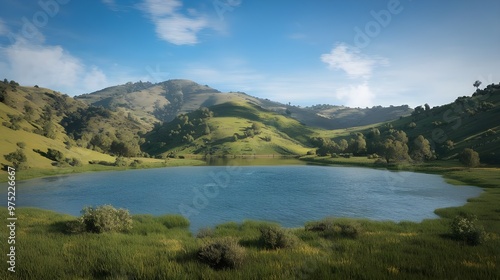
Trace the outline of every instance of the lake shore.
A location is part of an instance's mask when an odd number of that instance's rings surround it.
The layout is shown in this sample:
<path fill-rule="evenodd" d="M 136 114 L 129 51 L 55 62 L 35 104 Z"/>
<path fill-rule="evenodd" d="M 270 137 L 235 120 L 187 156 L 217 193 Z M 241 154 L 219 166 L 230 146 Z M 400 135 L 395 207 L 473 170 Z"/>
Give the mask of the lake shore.
<path fill-rule="evenodd" d="M 19 263 L 32 265 L 18 265 L 18 276 L 44 275 L 53 279 L 81 277 L 90 278 L 99 276 L 118 277 L 154 278 L 160 274 L 173 279 L 181 279 L 187 275 L 197 278 L 203 277 L 213 279 L 227 278 L 238 279 L 268 278 L 285 279 L 295 278 L 326 279 L 333 274 L 341 278 L 399 279 L 404 278 L 441 278 L 494 279 L 500 274 L 497 258 L 500 254 L 500 220 L 498 220 L 500 195 L 500 168 L 481 168 L 467 169 L 448 162 L 434 162 L 416 166 L 390 166 L 394 170 L 421 172 L 441 175 L 450 183 L 458 185 L 474 185 L 484 189 L 479 197 L 470 199 L 462 206 L 434 210 L 440 218 L 425 220 L 421 222 L 389 222 L 360 219 L 336 219 L 340 223 L 357 223 L 363 230 L 357 238 L 326 237 L 317 232 L 308 231 L 303 227 L 288 229 L 297 239 L 298 244 L 295 248 L 272 251 L 259 246 L 260 227 L 266 223 L 255 221 L 247 221 L 240 223 L 229 222 L 213 227 L 208 237 L 197 238 L 185 227 L 166 228 L 161 222 L 167 218 L 144 215 L 133 215 L 134 227 L 130 233 L 95 234 L 64 234 L 65 224 L 76 217 L 46 210 L 33 208 L 18 208 L 18 218 L 23 224 L 18 233 L 18 249 L 24 253 L 19 256 Z M 246 249 L 246 261 L 242 267 L 234 270 L 215 270 L 197 261 L 197 249 L 204 243 L 221 238 L 235 238 Z M 478 246 L 468 246 L 449 237 L 451 219 L 461 212 L 476 215 L 488 234 L 488 241 Z M 373 167 L 360 158 L 340 159 L 317 158 L 305 160 L 305 164 L 312 164 Z M 2 211 L 0 218 L 6 218 L 7 211 Z M 1 271 L 0 276 L 7 276 L 7 272 Z M 137 257 L 138 252 L 148 252 Z"/>

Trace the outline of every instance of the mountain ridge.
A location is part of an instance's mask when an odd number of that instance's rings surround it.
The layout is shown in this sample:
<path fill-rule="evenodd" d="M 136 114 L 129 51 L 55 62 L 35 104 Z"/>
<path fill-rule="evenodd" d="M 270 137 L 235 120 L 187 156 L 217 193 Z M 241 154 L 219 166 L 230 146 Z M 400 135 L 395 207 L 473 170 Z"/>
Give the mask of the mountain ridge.
<path fill-rule="evenodd" d="M 178 114 L 191 112 L 201 107 L 208 107 L 231 101 L 239 102 L 244 101 L 260 106 L 265 109 L 288 115 L 307 125 L 327 129 L 336 129 L 367 125 L 384 121 L 392 120 L 411 113 L 412 109 L 406 105 L 386 107 L 376 106 L 369 108 L 351 108 L 343 106 L 325 105 L 319 105 L 308 107 L 302 107 L 289 104 L 284 104 L 264 98 L 255 97 L 242 92 L 221 92 L 206 85 L 202 86 L 190 80 L 182 79 L 174 79 L 154 84 L 147 82 L 129 83 L 106 88 L 92 93 L 76 96 L 74 98 L 93 105 L 100 106 L 113 110 L 120 107 L 140 119 L 144 119 L 144 125 L 152 126 L 152 121 L 172 121 Z M 330 106 L 325 110 L 320 106 Z"/>

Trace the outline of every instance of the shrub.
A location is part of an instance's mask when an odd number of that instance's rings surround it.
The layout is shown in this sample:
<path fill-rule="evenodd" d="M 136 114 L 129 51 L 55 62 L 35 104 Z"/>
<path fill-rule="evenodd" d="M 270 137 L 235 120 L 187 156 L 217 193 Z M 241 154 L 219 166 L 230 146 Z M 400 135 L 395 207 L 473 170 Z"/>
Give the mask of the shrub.
<path fill-rule="evenodd" d="M 46 157 L 49 159 L 57 162 L 61 162 L 65 159 L 64 155 L 61 151 L 54 149 L 48 148 L 48 150 L 46 154 Z"/>
<path fill-rule="evenodd" d="M 265 247 L 269 249 L 286 248 L 290 248 L 294 246 L 296 242 L 296 238 L 292 234 L 285 230 L 279 227 L 275 226 L 264 226 L 259 229 L 261 234 L 259 241 Z"/>
<path fill-rule="evenodd" d="M 481 226 L 477 225 L 477 217 L 474 215 L 461 214 L 456 216 L 453 220 L 451 224 L 451 229 L 452 235 L 455 239 L 463 241 L 470 245 L 477 245 L 481 244 L 484 240 L 486 235 L 484 230 Z"/>
<path fill-rule="evenodd" d="M 305 225 L 305 230 L 308 231 L 319 232 L 323 238 L 329 238 L 342 237 L 353 238 L 357 238 L 362 232 L 362 226 L 358 222 L 352 221 L 337 221 L 331 218 L 328 218 L 321 221 L 311 222 Z"/>
<path fill-rule="evenodd" d="M 12 152 L 6 155 L 4 155 L 4 158 L 8 161 L 12 162 L 13 166 L 17 169 L 26 169 L 28 168 L 27 163 L 27 157 L 22 149 L 18 149 L 14 152 Z"/>
<path fill-rule="evenodd" d="M 460 162 L 468 167 L 475 167 L 479 166 L 480 162 L 479 154 L 475 151 L 471 149 L 467 148 L 463 150 L 459 158 Z"/>
<path fill-rule="evenodd" d="M 118 167 L 123 167 L 127 166 L 127 162 L 124 158 L 120 156 L 121 157 L 117 157 L 115 161 L 114 165 Z"/>
<path fill-rule="evenodd" d="M 205 227 L 207 228 L 201 228 L 198 232 L 196 236 L 196 237 L 201 239 L 209 237 L 214 237 L 215 233 L 213 229 L 209 227 Z"/>
<path fill-rule="evenodd" d="M 340 227 L 340 235 L 344 237 L 351 238 L 357 238 L 358 236 L 361 232 L 361 227 L 358 223 L 352 222 L 348 223 L 341 223 L 337 225 Z"/>
<path fill-rule="evenodd" d="M 24 142 L 17 142 L 16 144 L 19 148 L 24 149 L 26 147 L 26 143 Z"/>
<path fill-rule="evenodd" d="M 132 227 L 132 218 L 128 210 L 124 209 L 117 209 L 110 205 L 102 205 L 104 206 L 92 207 L 86 207 L 81 211 L 82 215 L 78 220 L 82 226 L 83 231 L 95 233 L 112 232 L 122 232 L 130 230 Z"/>
<path fill-rule="evenodd" d="M 67 159 L 68 163 L 72 166 L 78 166 L 78 167 L 83 165 L 81 161 L 77 158 L 74 157 L 70 159 Z"/>
<path fill-rule="evenodd" d="M 203 246 L 198 250 L 198 257 L 202 262 L 207 264 L 211 267 L 217 269 L 230 269 L 235 268 L 241 266 L 244 260 L 245 256 L 245 252 L 244 248 L 239 245 L 235 239 L 225 238 L 214 241 Z"/>

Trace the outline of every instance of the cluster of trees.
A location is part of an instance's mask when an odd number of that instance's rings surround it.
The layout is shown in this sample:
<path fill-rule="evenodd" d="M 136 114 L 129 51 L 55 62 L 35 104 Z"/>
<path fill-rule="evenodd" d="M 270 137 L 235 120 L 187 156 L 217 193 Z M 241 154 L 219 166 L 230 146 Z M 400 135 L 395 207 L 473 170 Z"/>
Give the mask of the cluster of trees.
<path fill-rule="evenodd" d="M 146 140 L 138 135 L 134 122 L 129 119 L 125 118 L 126 122 L 120 122 L 120 120 L 115 120 L 111 111 L 102 107 L 96 107 L 92 106 L 86 109 L 80 108 L 74 113 L 67 115 L 62 119 L 61 124 L 66 130 L 69 138 L 76 142 L 78 146 L 83 147 L 118 156 L 132 157 L 142 154 L 140 147 Z M 119 127 L 106 128 L 104 124 L 111 126 L 116 123 Z"/>
<path fill-rule="evenodd" d="M 244 132 L 244 135 L 251 138 L 255 136 L 261 134 L 261 126 L 259 123 L 253 122 L 250 127 L 247 127 Z"/>
<path fill-rule="evenodd" d="M 435 152 L 433 151 L 429 141 L 424 136 L 420 135 L 411 141 L 409 139 L 405 132 L 401 130 L 397 130 L 389 128 L 382 134 L 378 128 L 373 128 L 366 136 L 361 133 L 352 134 L 349 139 L 341 139 L 337 142 L 333 140 L 325 138 L 312 138 L 313 144 L 317 146 L 316 154 L 321 156 L 332 155 L 340 153 L 351 153 L 355 155 L 378 155 L 383 158 L 387 163 L 392 162 L 407 161 L 411 159 L 415 161 L 423 161 L 435 159 Z"/>
<path fill-rule="evenodd" d="M 0 102 L 1 102 L 9 106 L 11 106 L 11 98 L 8 93 L 7 90 L 10 86 L 11 91 L 16 92 L 19 85 L 18 83 L 13 80 L 9 81 L 6 79 L 4 79 L 3 82 L 0 82 Z"/>
<path fill-rule="evenodd" d="M 351 153 L 356 155 L 365 154 L 367 151 L 367 144 L 365 136 L 361 133 L 353 134 L 349 141 L 345 139 L 341 139 L 337 142 L 333 140 L 326 138 L 311 138 L 312 142 L 315 146 L 320 147 L 316 150 L 316 154 L 322 156 L 344 153 Z"/>
<path fill-rule="evenodd" d="M 188 114 L 180 114 L 170 122 L 162 124 L 156 124 L 152 131 L 146 135 L 146 143 L 142 146 L 146 151 L 162 149 L 167 146 L 173 146 L 192 143 L 197 139 L 211 133 L 214 128 L 208 124 L 208 120 L 215 114 L 207 108 L 203 107 Z"/>

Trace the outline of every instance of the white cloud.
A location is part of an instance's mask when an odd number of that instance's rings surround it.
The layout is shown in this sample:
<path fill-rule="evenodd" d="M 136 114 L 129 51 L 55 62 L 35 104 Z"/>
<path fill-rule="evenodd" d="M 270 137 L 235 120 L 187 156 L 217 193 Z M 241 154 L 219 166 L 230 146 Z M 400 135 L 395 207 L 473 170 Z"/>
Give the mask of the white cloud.
<path fill-rule="evenodd" d="M 86 88 L 93 89 L 95 90 L 105 88 L 108 84 L 107 78 L 105 74 L 98 68 L 94 66 L 85 76 L 83 80 L 83 84 L 84 84 Z"/>
<path fill-rule="evenodd" d="M 45 87 L 54 89 L 72 95 L 98 90 L 107 85 L 107 79 L 105 74 L 101 70 L 96 67 L 87 68 L 81 60 L 67 52 L 60 46 L 37 45 L 30 43 L 22 39 L 18 39 L 15 43 L 7 47 L 0 49 L 0 72 L 8 73 L 10 79 L 15 80 L 23 85 L 39 85 Z"/>
<path fill-rule="evenodd" d="M 337 90 L 337 98 L 340 100 L 346 100 L 343 104 L 349 107 L 370 107 L 374 105 L 375 95 L 369 87 L 367 81 L 359 85 L 352 85 Z"/>
<path fill-rule="evenodd" d="M 198 34 L 202 29 L 211 28 L 209 21 L 203 16 L 196 13 L 193 9 L 189 9 L 189 16 L 182 14 L 179 10 L 182 6 L 182 2 L 178 0 L 146 0 L 139 6 L 151 19 L 155 25 L 157 36 L 161 39 L 176 45 L 193 45 L 198 43 Z"/>
<path fill-rule="evenodd" d="M 182 16 L 176 15 L 171 17 L 163 18 L 156 20 L 156 31 L 159 37 L 164 40 L 177 45 L 190 45 L 198 43 L 197 33 L 203 29 L 207 26 L 207 22 L 203 19 L 193 19 Z"/>
<path fill-rule="evenodd" d="M 59 46 L 45 46 L 26 44 L 23 40 L 19 40 L 14 44 L 5 48 L 3 52 L 8 65 L 10 74 L 16 79 L 23 83 L 32 85 L 42 83 L 47 86 L 72 86 L 77 82 L 79 75 L 83 70 L 83 66 L 80 61 L 66 52 Z"/>
<path fill-rule="evenodd" d="M 372 58 L 362 55 L 360 51 L 355 48 L 349 47 L 345 44 L 340 44 L 333 48 L 330 53 L 321 55 L 321 60 L 328 65 L 329 68 L 335 70 L 342 70 L 348 74 L 352 78 L 363 78 L 367 79 L 371 77 L 374 67 L 378 64 L 384 64 L 386 63 L 384 59 L 376 58 Z"/>

